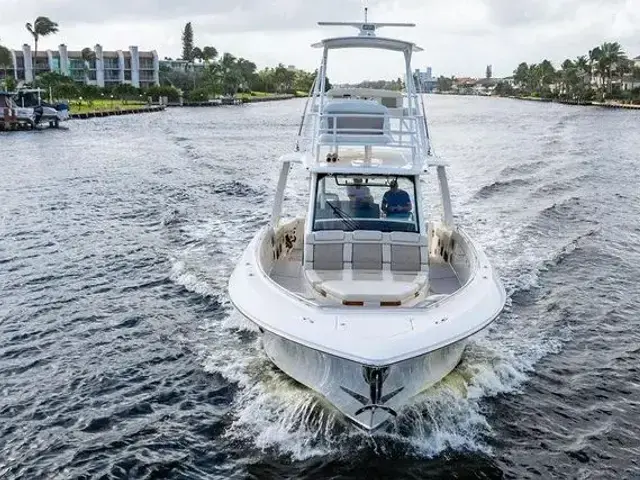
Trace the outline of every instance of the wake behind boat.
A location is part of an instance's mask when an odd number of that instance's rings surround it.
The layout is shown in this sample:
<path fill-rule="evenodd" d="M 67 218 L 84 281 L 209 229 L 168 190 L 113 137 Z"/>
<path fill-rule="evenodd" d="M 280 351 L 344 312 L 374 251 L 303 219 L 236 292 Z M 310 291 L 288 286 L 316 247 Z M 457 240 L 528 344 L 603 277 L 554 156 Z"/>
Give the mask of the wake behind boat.
<path fill-rule="evenodd" d="M 411 67 L 412 53 L 422 50 L 411 42 L 376 36 L 378 27 L 415 25 L 366 22 L 362 23 L 319 23 L 323 25 L 345 25 L 359 28 L 359 35 L 329 38 L 313 46 L 323 48 L 322 60 L 300 126 L 295 152 L 284 155 L 270 223 L 258 231 L 242 255 L 228 282 L 231 300 L 238 310 L 261 329 L 264 349 L 277 368 L 321 395 L 352 421 L 366 430 L 376 429 L 395 416 L 417 394 L 441 380 L 458 365 L 469 338 L 488 326 L 503 311 L 506 295 L 498 277 L 484 253 L 462 229 L 454 224 L 445 163 L 432 153 L 422 98 L 416 90 Z M 389 50 L 404 56 L 405 92 L 354 88 L 325 90 L 329 53 L 334 50 L 363 48 Z M 294 164 L 310 172 L 308 209 L 305 217 L 283 220 L 281 216 L 288 173 Z M 442 221 L 429 221 L 429 207 L 423 199 L 423 189 L 432 171 L 436 171 L 444 213 Z"/>

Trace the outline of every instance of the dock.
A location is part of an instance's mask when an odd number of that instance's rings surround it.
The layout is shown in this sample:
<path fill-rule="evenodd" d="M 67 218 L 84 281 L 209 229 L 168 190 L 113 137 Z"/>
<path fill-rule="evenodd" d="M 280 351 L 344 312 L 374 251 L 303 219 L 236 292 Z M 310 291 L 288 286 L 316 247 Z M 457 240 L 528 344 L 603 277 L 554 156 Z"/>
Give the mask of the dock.
<path fill-rule="evenodd" d="M 213 107 L 231 105 L 241 105 L 243 102 L 239 99 L 234 98 L 232 99 L 210 100 L 204 101 L 187 101 L 168 103 L 167 106 L 172 107 Z"/>
<path fill-rule="evenodd" d="M 600 103 L 602 102 L 591 102 L 591 105 L 596 106 L 607 108 L 624 109 L 640 109 L 640 105 L 636 104 L 624 104 L 612 102 Z"/>

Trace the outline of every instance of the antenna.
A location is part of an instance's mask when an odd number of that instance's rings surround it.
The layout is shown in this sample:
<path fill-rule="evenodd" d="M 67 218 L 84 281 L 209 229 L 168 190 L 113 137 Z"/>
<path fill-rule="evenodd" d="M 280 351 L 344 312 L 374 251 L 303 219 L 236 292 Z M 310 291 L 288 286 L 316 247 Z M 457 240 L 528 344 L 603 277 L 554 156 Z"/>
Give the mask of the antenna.
<path fill-rule="evenodd" d="M 390 22 L 382 23 L 368 22 L 368 7 L 364 6 L 364 23 L 358 22 L 318 22 L 318 25 L 323 26 L 349 26 L 357 28 L 359 31 L 359 36 L 376 37 L 375 32 L 378 28 L 385 27 L 415 27 L 415 23 L 388 23 Z"/>

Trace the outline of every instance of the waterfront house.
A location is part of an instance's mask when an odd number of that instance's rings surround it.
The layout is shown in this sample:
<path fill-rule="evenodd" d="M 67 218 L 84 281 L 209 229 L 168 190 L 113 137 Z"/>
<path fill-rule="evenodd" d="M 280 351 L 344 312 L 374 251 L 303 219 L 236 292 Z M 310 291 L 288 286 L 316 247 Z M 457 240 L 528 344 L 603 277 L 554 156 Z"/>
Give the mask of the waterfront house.
<path fill-rule="evenodd" d="M 460 94 L 474 94 L 474 87 L 476 87 L 477 82 L 477 78 L 465 77 L 461 77 L 453 79 L 452 92 Z"/>
<path fill-rule="evenodd" d="M 481 95 L 491 95 L 495 89 L 497 85 L 502 79 L 496 78 L 482 78 L 477 81 L 473 88 L 474 94 Z"/>
<path fill-rule="evenodd" d="M 174 59 L 166 57 L 164 59 L 159 61 L 159 65 L 160 69 L 164 71 L 169 70 L 182 72 L 193 71 L 200 71 L 205 70 L 206 62 L 200 61 L 190 61 L 179 59 Z"/>

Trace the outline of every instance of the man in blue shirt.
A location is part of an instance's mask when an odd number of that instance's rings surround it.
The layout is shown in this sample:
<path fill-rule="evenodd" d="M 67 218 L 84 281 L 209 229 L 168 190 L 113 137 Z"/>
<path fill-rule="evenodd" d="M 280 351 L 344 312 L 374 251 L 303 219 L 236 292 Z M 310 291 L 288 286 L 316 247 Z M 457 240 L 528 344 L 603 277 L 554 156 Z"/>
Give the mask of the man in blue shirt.
<path fill-rule="evenodd" d="M 393 179 L 390 183 L 390 188 L 384 195 L 382 200 L 381 209 L 386 215 L 387 217 L 404 218 L 408 218 L 412 208 L 411 200 L 409 194 L 405 191 L 399 188 L 396 179 Z"/>

